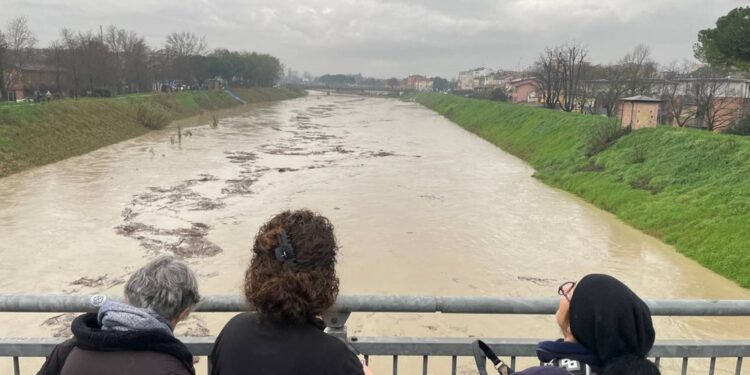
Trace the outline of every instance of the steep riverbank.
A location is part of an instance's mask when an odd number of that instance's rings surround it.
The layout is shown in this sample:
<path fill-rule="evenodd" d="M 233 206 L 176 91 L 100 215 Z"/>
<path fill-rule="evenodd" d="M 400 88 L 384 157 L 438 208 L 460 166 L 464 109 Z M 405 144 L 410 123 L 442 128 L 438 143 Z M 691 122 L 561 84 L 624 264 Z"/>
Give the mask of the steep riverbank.
<path fill-rule="evenodd" d="M 170 94 L 150 94 L 103 99 L 64 100 L 32 105 L 10 105 L 0 106 L 0 178 L 25 169 L 46 164 L 89 152 L 104 146 L 144 134 L 151 130 L 138 121 L 137 107 L 145 105 L 150 108 L 156 108 L 171 120 L 181 119 L 207 111 L 238 106 L 239 102 L 222 91 L 198 91 Z M 303 96 L 304 92 L 283 88 L 235 89 L 237 96 L 250 103 L 288 99 Z"/>
<path fill-rule="evenodd" d="M 607 118 L 559 112 L 523 106 L 436 94 L 418 94 L 415 100 L 492 143 L 528 162 L 536 169 L 535 176 L 548 184 L 571 192 L 616 215 L 626 222 L 672 245 L 680 252 L 746 288 L 750 287 L 750 162 L 750 138 L 716 134 L 695 130 L 662 127 L 633 132 L 611 142 L 606 142 L 615 137 L 615 124 Z"/>

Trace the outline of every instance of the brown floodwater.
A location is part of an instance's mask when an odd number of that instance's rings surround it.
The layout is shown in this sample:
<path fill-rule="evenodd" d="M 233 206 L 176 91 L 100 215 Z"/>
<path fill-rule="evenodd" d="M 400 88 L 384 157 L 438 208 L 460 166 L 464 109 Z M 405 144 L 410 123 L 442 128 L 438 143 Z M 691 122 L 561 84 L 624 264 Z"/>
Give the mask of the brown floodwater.
<path fill-rule="evenodd" d="M 593 272 L 608 273 L 620 278 L 645 298 L 749 299 L 750 293 L 674 251 L 671 247 L 628 226 L 612 216 L 563 191 L 553 189 L 532 178 L 533 168 L 420 105 L 389 99 L 314 95 L 298 99 L 244 107 L 224 114 L 217 129 L 209 127 L 209 117 L 189 120 L 195 123 L 180 144 L 172 143 L 176 129 L 155 132 L 83 155 L 0 179 L 0 293 L 122 293 L 122 284 L 137 267 L 158 254 L 173 253 L 185 258 L 199 275 L 202 294 L 239 293 L 252 239 L 261 223 L 279 210 L 309 207 L 331 218 L 343 249 L 339 267 L 343 293 L 539 297 L 555 296 L 558 284 Z M 482 316 L 435 314 L 359 314 L 353 314 L 348 325 L 350 335 L 555 338 L 558 332 L 552 316 Z M 734 318 L 656 318 L 658 339 L 700 338 L 735 339 L 750 338 L 749 320 Z M 39 314 L 0 314 L 0 336 L 65 336 L 71 315 Z M 177 329 L 179 334 L 216 335 L 231 314 L 195 314 Z M 429 373 L 442 373 L 450 367 L 448 361 L 431 361 Z M 378 374 L 391 369 L 389 361 L 373 361 Z M 471 373 L 471 362 L 461 362 L 462 372 Z M 415 365 L 405 359 L 402 370 L 409 372 Z"/>

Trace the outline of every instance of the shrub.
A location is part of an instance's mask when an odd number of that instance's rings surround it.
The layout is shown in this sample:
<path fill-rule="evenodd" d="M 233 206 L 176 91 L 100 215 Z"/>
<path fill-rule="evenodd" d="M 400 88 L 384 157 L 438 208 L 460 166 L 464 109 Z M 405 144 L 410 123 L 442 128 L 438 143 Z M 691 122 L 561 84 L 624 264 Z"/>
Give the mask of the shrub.
<path fill-rule="evenodd" d="M 161 129 L 167 126 L 171 120 L 169 113 L 161 107 L 155 104 L 147 103 L 139 103 L 136 107 L 136 118 L 137 122 L 146 127 L 152 129 Z"/>
<path fill-rule="evenodd" d="M 636 139 L 632 149 L 631 159 L 632 163 L 636 164 L 645 162 L 646 158 L 646 147 L 640 139 Z"/>
<path fill-rule="evenodd" d="M 630 184 L 632 188 L 637 189 L 645 190 L 651 192 L 651 194 L 656 194 L 662 191 L 663 187 L 656 185 L 652 182 L 652 177 L 648 176 L 641 176 L 631 181 Z"/>
<path fill-rule="evenodd" d="M 490 100 L 499 101 L 508 101 L 507 91 L 503 88 L 496 88 L 489 92 L 489 98 Z"/>
<path fill-rule="evenodd" d="M 724 131 L 726 133 L 746 136 L 750 135 L 750 116 L 744 118 L 739 120 L 734 123 Z"/>
<path fill-rule="evenodd" d="M 587 156 L 591 157 L 605 150 L 616 141 L 616 140 L 630 132 L 630 128 L 622 128 L 617 122 L 611 121 L 610 122 L 602 123 L 592 126 L 587 141 Z"/>

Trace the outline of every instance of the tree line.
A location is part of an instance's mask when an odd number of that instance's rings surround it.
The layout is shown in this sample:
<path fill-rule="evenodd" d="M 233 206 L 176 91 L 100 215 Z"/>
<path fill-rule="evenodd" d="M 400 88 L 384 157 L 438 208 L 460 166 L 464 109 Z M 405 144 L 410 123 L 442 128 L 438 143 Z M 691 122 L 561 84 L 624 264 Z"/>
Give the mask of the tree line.
<path fill-rule="evenodd" d="M 663 118 L 681 127 L 693 124 L 711 130 L 725 117 L 732 104 L 730 100 L 719 100 L 728 89 L 728 76 L 746 74 L 750 69 L 750 40 L 747 36 L 750 31 L 750 7 L 734 9 L 718 20 L 716 28 L 703 30 L 698 33 L 698 43 L 694 46 L 695 57 L 705 65 L 698 67 L 690 62 L 674 63 L 661 66 L 652 59 L 651 51 L 647 46 L 639 45 L 611 64 L 593 64 L 589 59 L 589 50 L 585 44 L 574 42 L 547 48 L 537 58 L 531 71 L 537 82 L 544 106 L 568 111 L 593 112 L 599 110 L 614 117 L 618 101 L 624 97 L 639 95 L 655 96 L 663 100 Z"/>
<path fill-rule="evenodd" d="M 10 89 L 22 79 L 24 70 L 41 69 L 49 76 L 53 76 L 52 82 L 38 83 L 39 88 L 70 96 L 108 96 L 123 93 L 144 92 L 161 89 L 200 88 L 210 79 L 219 77 L 228 81 L 229 85 L 247 87 L 271 87 L 279 81 L 283 68 L 278 58 L 267 54 L 219 49 L 210 52 L 205 39 L 190 32 L 175 32 L 168 34 L 163 45 L 156 48 L 148 45 L 144 37 L 133 31 L 113 26 L 94 31 L 77 31 L 67 28 L 62 29 L 57 39 L 44 48 L 38 48 L 36 35 L 29 29 L 27 18 L 19 17 L 10 21 L 0 32 L 0 97 L 6 98 Z"/>

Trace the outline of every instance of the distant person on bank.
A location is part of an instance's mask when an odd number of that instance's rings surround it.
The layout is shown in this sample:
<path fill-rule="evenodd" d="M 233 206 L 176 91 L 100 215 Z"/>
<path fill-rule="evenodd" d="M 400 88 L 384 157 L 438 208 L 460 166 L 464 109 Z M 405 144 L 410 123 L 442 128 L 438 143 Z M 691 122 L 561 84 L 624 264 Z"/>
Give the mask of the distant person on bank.
<path fill-rule="evenodd" d="M 193 357 L 184 344 L 174 337 L 173 330 L 178 322 L 185 319 L 200 299 L 196 277 L 186 264 L 173 257 L 166 256 L 155 259 L 133 274 L 125 286 L 126 304 L 108 300 L 101 305 L 98 313 L 88 313 L 75 318 L 71 327 L 74 337 L 58 345 L 53 351 L 38 374 L 83 375 L 123 375 L 128 374 L 151 375 L 194 375 Z"/>
<path fill-rule="evenodd" d="M 252 248 L 252 258 L 245 275 L 244 292 L 246 300 L 257 311 L 238 314 L 229 321 L 218 336 L 211 357 L 213 375 L 292 375 L 305 374 L 352 375 L 371 374 L 361 359 L 339 339 L 324 333 L 325 325 L 320 316 L 335 303 L 340 287 L 335 268 L 338 249 L 332 224 L 324 217 L 307 210 L 281 212 L 260 228 Z"/>
<path fill-rule="evenodd" d="M 556 341 L 546 341 L 538 343 L 537 352 L 538 357 L 543 366 L 531 368 L 514 374 L 521 375 L 595 375 L 660 375 L 658 368 L 645 358 L 654 344 L 655 334 L 649 308 L 636 294 L 620 281 L 611 276 L 599 274 L 589 274 L 577 282 L 566 282 L 559 287 L 558 292 L 560 299 L 556 319 L 564 337 Z"/>

